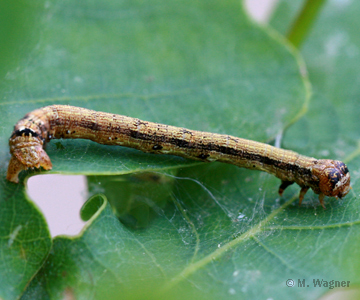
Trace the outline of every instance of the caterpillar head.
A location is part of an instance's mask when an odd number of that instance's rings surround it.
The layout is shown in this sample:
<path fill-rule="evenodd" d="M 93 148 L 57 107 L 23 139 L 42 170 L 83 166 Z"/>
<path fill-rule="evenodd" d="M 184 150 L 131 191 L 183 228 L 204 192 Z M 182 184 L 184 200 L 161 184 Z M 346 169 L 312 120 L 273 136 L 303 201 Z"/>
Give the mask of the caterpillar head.
<path fill-rule="evenodd" d="M 319 180 L 319 188 L 321 193 L 327 196 L 333 197 L 337 197 L 341 198 L 348 194 L 350 190 L 350 175 L 349 171 L 347 167 L 344 163 L 340 161 L 330 160 L 318 160 L 313 169 L 313 173 Z"/>

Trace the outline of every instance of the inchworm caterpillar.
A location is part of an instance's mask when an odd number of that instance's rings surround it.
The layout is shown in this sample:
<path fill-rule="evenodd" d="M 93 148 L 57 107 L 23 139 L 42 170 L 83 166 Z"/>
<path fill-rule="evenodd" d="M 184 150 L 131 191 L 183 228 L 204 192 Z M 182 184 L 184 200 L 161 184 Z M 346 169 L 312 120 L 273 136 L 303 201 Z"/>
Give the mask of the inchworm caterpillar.
<path fill-rule="evenodd" d="M 112 145 L 117 145 L 139 149 L 144 152 L 175 155 L 206 162 L 215 161 L 233 164 L 240 167 L 264 171 L 274 175 L 282 180 L 279 190 L 280 196 L 287 187 L 295 182 L 301 187 L 299 199 L 301 204 L 305 194 L 310 187 L 319 197 L 320 203 L 324 207 L 324 196 L 337 197 L 341 198 L 350 191 L 350 174 L 347 167 L 343 162 L 326 159 L 317 159 L 301 155 L 291 151 L 278 148 L 265 144 L 228 135 L 204 132 L 144 121 L 138 119 L 120 115 L 93 111 L 88 109 L 63 105 L 52 105 L 31 112 L 24 116 L 15 126 L 9 141 L 11 157 L 7 173 L 7 180 L 17 183 L 19 173 L 25 169 L 42 167 L 46 170 L 50 170 L 52 166 L 50 159 L 43 148 L 44 144 L 52 139 L 65 138 L 74 138 L 89 139 L 101 144 Z"/>

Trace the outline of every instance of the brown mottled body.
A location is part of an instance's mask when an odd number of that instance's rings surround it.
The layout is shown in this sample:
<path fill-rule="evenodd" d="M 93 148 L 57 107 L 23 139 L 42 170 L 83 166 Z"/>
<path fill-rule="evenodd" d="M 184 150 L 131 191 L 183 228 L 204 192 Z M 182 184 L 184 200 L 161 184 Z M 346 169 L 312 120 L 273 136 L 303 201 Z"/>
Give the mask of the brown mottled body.
<path fill-rule="evenodd" d="M 226 135 L 204 132 L 144 121 L 134 118 L 113 114 L 93 111 L 88 109 L 63 105 L 52 105 L 30 112 L 16 124 L 9 142 L 12 156 L 8 168 L 7 179 L 13 182 L 18 182 L 18 175 L 21 170 L 40 166 L 47 170 L 51 169 L 52 165 L 48 156 L 43 149 L 44 144 L 52 139 L 65 138 L 76 138 L 89 139 L 101 144 L 122 146 L 134 148 L 146 152 L 175 155 L 203 161 L 218 161 L 233 164 L 241 167 L 265 171 L 283 180 L 278 193 L 281 195 L 286 187 L 295 182 L 301 187 L 300 198 L 300 204 L 309 187 L 319 195 L 320 202 L 324 206 L 323 201 L 324 195 L 342 197 L 348 193 L 350 186 L 350 174 L 345 164 L 339 161 L 327 160 L 319 160 L 301 155 L 292 151 L 281 149 L 262 143 Z"/>

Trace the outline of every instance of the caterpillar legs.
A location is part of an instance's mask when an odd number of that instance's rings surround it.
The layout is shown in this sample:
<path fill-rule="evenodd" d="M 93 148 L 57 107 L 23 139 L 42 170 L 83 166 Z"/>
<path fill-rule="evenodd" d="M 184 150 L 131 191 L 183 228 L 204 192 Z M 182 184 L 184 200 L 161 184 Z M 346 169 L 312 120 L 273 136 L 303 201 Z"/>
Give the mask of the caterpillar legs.
<path fill-rule="evenodd" d="M 279 190 L 278 192 L 280 196 L 282 196 L 285 189 L 289 186 L 293 184 L 295 182 L 289 181 L 282 181 L 281 186 L 280 184 Z"/>
<path fill-rule="evenodd" d="M 282 181 L 282 182 L 279 188 L 279 195 L 282 196 L 285 189 L 289 186 L 293 184 L 295 182 L 287 181 Z M 303 186 L 300 191 L 299 198 L 299 206 L 300 206 L 303 200 L 306 193 L 309 189 L 309 187 L 305 186 Z M 319 194 L 319 200 L 321 205 L 325 210 L 324 199 L 325 195 L 322 193 Z"/>

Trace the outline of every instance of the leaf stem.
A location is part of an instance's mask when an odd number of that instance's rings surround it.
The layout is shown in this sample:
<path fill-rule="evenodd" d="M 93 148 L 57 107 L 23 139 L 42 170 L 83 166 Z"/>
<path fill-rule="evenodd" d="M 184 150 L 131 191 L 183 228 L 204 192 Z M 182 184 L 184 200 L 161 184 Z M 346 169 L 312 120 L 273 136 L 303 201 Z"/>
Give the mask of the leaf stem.
<path fill-rule="evenodd" d="M 289 31 L 287 35 L 288 40 L 298 49 L 304 41 L 316 17 L 320 11 L 321 7 L 325 4 L 326 0 L 307 0 L 303 7 Z"/>

